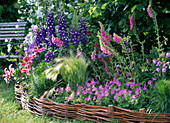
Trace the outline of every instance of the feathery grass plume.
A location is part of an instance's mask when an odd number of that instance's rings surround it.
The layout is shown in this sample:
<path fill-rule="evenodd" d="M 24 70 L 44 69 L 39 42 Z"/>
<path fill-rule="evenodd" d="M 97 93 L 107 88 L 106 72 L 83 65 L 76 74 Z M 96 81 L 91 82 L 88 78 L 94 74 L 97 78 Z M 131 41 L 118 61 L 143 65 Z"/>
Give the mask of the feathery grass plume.
<path fill-rule="evenodd" d="M 74 56 L 72 52 L 70 52 L 70 56 L 68 57 L 57 58 L 55 59 L 56 63 L 56 65 L 55 66 L 50 68 L 46 70 L 45 69 L 46 77 L 54 81 L 57 79 L 58 74 L 60 74 L 66 83 L 68 83 L 73 90 L 76 89 L 76 83 L 80 84 L 80 85 L 87 80 L 87 68 L 88 64 L 85 59 L 81 56 Z"/>

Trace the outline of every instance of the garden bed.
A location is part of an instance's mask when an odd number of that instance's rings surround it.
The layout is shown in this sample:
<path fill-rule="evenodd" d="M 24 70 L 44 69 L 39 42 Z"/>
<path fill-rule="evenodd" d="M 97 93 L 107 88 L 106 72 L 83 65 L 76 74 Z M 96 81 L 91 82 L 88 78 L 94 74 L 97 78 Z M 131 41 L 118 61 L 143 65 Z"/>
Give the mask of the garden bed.
<path fill-rule="evenodd" d="M 28 94 L 27 89 L 17 84 L 15 86 L 15 95 L 16 101 L 22 105 L 23 109 L 25 109 L 28 111 L 38 115 L 46 115 L 59 119 L 75 120 L 73 119 L 81 120 L 90 120 L 96 122 L 112 121 L 116 120 L 121 121 L 133 121 L 152 122 L 169 122 L 170 120 L 170 113 L 166 113 L 166 115 L 163 113 L 157 114 L 159 113 L 146 113 L 141 111 L 139 112 L 125 109 L 116 107 L 117 106 L 109 105 L 108 107 L 98 106 L 94 106 L 83 104 L 75 104 L 65 103 L 65 104 L 52 101 L 47 101 L 39 99 L 35 98 L 37 97 L 32 97 L 28 99 L 26 97 Z"/>

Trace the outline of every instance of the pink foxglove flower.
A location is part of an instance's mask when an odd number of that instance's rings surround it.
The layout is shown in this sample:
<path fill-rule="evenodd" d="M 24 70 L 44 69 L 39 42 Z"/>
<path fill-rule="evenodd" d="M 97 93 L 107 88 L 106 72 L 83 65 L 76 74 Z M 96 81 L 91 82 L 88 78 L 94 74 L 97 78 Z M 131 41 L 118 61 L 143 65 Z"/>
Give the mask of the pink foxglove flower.
<path fill-rule="evenodd" d="M 134 17 L 133 13 L 132 16 L 130 18 L 130 30 L 132 30 L 133 26 L 133 15 Z"/>
<path fill-rule="evenodd" d="M 58 37 L 57 40 L 54 36 L 52 39 L 52 41 L 53 43 L 60 47 L 63 45 L 63 41 L 61 41 Z"/>
<path fill-rule="evenodd" d="M 147 11 L 149 16 L 151 17 L 149 18 L 153 18 L 153 16 L 152 12 L 150 8 L 152 6 L 148 5 Z"/>
<path fill-rule="evenodd" d="M 118 37 L 114 35 L 113 40 L 119 43 L 121 42 L 119 38 L 120 37 Z"/>
<path fill-rule="evenodd" d="M 91 58 L 94 62 L 95 60 L 95 52 L 92 52 Z"/>

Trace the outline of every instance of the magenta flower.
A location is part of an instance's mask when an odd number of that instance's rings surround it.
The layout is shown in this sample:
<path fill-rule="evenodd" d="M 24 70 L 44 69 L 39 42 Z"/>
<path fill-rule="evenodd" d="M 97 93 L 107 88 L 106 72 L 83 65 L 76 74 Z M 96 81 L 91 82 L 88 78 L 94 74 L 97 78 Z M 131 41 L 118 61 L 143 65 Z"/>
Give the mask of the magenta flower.
<path fill-rule="evenodd" d="M 67 100 L 70 101 L 68 100 L 72 100 L 71 95 L 72 94 L 70 94 Z"/>
<path fill-rule="evenodd" d="M 113 40 L 119 43 L 121 42 L 119 38 L 120 37 L 118 37 L 115 35 L 114 34 Z"/>
<path fill-rule="evenodd" d="M 156 81 L 157 79 L 155 77 L 151 77 L 153 78 L 151 79 Z"/>
<path fill-rule="evenodd" d="M 103 96 L 103 93 L 99 94 L 98 93 L 98 97 L 100 100 Z"/>
<path fill-rule="evenodd" d="M 151 6 L 149 4 L 147 10 L 149 16 L 151 17 L 149 18 L 153 18 L 153 15 L 151 10 L 150 9 Z"/>
<path fill-rule="evenodd" d="M 91 80 L 91 84 L 94 85 L 95 85 L 95 82 L 93 77 Z"/>
<path fill-rule="evenodd" d="M 94 62 L 95 60 L 95 54 L 96 53 L 92 52 L 91 58 Z"/>
<path fill-rule="evenodd" d="M 132 95 L 131 99 L 132 98 L 133 99 L 137 99 L 136 95 Z"/>
<path fill-rule="evenodd" d="M 96 91 L 95 94 L 96 96 L 98 93 L 98 91 Z"/>
<path fill-rule="evenodd" d="M 133 86 L 135 83 L 136 82 L 132 82 L 130 85 L 130 87 L 134 87 Z"/>
<path fill-rule="evenodd" d="M 128 87 L 129 87 L 129 82 L 127 81 L 125 85 Z"/>
<path fill-rule="evenodd" d="M 101 84 L 99 87 L 99 89 L 102 89 L 103 88 Z"/>
<path fill-rule="evenodd" d="M 104 96 L 107 97 L 109 95 L 108 91 L 106 91 Z"/>
<path fill-rule="evenodd" d="M 58 89 L 57 87 L 56 92 L 59 92 L 59 88 Z"/>
<path fill-rule="evenodd" d="M 132 16 L 130 18 L 130 30 L 132 30 L 133 26 L 133 15 L 134 17 L 133 13 Z"/>
<path fill-rule="evenodd" d="M 149 61 L 149 59 L 147 59 L 147 64 Z"/>
<path fill-rule="evenodd" d="M 141 87 L 136 88 L 136 92 L 135 90 L 136 95 L 138 95 L 140 90 L 141 90 Z"/>
<path fill-rule="evenodd" d="M 96 96 L 93 96 L 93 102 L 96 98 Z"/>
<path fill-rule="evenodd" d="M 55 98 L 55 94 L 54 93 L 52 98 Z"/>
<path fill-rule="evenodd" d="M 147 90 L 146 83 L 144 83 L 143 91 L 144 89 L 144 91 Z"/>
<path fill-rule="evenodd" d="M 163 68 L 167 68 L 166 64 L 167 63 L 163 64 Z"/>
<path fill-rule="evenodd" d="M 114 94 L 114 90 L 111 90 L 111 94 Z"/>
<path fill-rule="evenodd" d="M 90 96 L 92 93 L 92 91 L 90 89 L 89 92 Z"/>
<path fill-rule="evenodd" d="M 90 99 L 90 94 L 87 99 L 88 102 Z"/>
<path fill-rule="evenodd" d="M 98 89 L 95 87 L 91 90 L 94 91 Z"/>
<path fill-rule="evenodd" d="M 79 95 L 80 92 L 79 87 L 77 91 L 76 90 L 76 95 Z"/>
<path fill-rule="evenodd" d="M 148 85 L 151 85 L 152 81 L 153 80 L 149 80 L 148 83 Z"/>
<path fill-rule="evenodd" d="M 99 81 L 96 81 L 96 84 L 99 84 Z"/>
<path fill-rule="evenodd" d="M 132 93 L 132 91 L 130 90 L 128 90 L 128 94 L 131 95 Z"/>

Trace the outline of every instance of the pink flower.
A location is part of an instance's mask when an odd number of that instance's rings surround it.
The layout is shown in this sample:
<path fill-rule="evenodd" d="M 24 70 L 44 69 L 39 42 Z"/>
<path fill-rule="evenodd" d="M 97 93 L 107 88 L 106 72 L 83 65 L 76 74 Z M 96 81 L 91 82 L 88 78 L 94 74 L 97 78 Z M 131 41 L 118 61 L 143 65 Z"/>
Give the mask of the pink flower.
<path fill-rule="evenodd" d="M 69 101 L 72 100 L 71 95 L 72 94 L 70 94 L 67 100 Z"/>
<path fill-rule="evenodd" d="M 132 95 L 131 99 L 132 98 L 133 99 L 137 99 L 136 95 Z"/>
<path fill-rule="evenodd" d="M 153 80 L 149 80 L 148 83 L 148 85 L 151 85 L 152 81 Z"/>
<path fill-rule="evenodd" d="M 120 37 L 118 37 L 115 35 L 114 34 L 113 40 L 119 43 L 121 42 L 119 38 Z"/>
<path fill-rule="evenodd" d="M 151 6 L 149 4 L 147 10 L 149 16 L 151 17 L 149 18 L 153 18 L 153 15 L 151 10 L 150 9 Z"/>
<path fill-rule="evenodd" d="M 77 54 L 78 56 L 82 56 L 82 52 L 79 50 L 79 46 L 77 49 Z"/>
<path fill-rule="evenodd" d="M 95 60 L 95 54 L 96 53 L 92 52 L 91 58 L 94 62 Z"/>
<path fill-rule="evenodd" d="M 60 47 L 61 46 L 63 45 L 63 41 L 61 41 L 58 37 L 57 40 L 54 36 L 52 39 L 52 41 L 53 43 Z"/>
<path fill-rule="evenodd" d="M 96 98 L 96 96 L 93 96 L 93 102 Z"/>
<path fill-rule="evenodd" d="M 132 16 L 130 18 L 130 30 L 132 30 L 133 26 L 133 15 L 134 17 L 133 13 Z"/>

